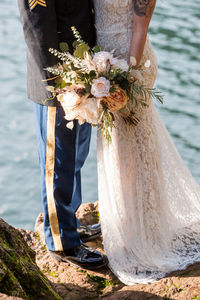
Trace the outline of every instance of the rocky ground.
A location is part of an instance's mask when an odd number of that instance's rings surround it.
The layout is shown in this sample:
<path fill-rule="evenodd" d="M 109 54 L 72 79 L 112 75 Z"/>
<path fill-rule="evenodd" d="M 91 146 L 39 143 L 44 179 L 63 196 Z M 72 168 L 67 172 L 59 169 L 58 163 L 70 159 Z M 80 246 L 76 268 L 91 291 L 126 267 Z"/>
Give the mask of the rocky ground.
<path fill-rule="evenodd" d="M 145 285 L 141 284 L 130 286 L 126 286 L 120 282 L 111 272 L 108 267 L 97 271 L 99 272 L 86 271 L 80 268 L 77 268 L 66 263 L 60 263 L 51 258 L 48 253 L 44 242 L 43 223 L 43 216 L 41 213 L 37 219 L 34 232 L 31 231 L 19 230 L 30 247 L 36 254 L 36 262 L 41 272 L 49 281 L 48 288 L 50 291 L 46 299 L 58 299 L 59 295 L 63 300 L 100 299 L 110 299 L 114 300 L 123 299 L 143 300 L 148 299 L 156 300 L 163 299 L 178 299 L 185 300 L 200 299 L 200 263 L 195 264 L 182 271 L 173 272 L 166 277 L 154 283 Z M 89 203 L 81 206 L 77 214 L 79 219 L 85 224 L 91 224 L 97 222 L 99 218 L 98 211 L 98 203 L 93 204 Z M 103 251 L 102 241 L 100 237 L 97 241 L 88 243 L 91 246 Z M 0 299 L 20 299 L 16 297 L 9 297 L 4 294 L 0 294 Z M 0 262 L 0 292 L 2 292 L 1 287 L 1 259 Z M 43 299 L 39 297 L 34 296 L 26 299 Z M 52 296 L 51 287 L 56 293 Z M 10 295 L 17 296 L 11 292 Z M 41 288 L 38 285 L 38 290 Z M 22 297 L 22 300 L 27 298 Z"/>

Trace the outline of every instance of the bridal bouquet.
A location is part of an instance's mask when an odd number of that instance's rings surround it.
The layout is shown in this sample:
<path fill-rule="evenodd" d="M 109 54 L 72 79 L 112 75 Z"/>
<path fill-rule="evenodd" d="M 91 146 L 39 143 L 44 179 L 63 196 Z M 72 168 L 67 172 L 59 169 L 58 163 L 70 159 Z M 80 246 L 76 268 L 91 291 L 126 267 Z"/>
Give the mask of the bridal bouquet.
<path fill-rule="evenodd" d="M 79 124 L 87 122 L 94 126 L 98 126 L 104 136 L 110 143 L 111 139 L 110 132 L 114 125 L 114 112 L 118 112 L 127 123 L 131 125 L 135 125 L 139 122 L 138 118 L 134 115 L 134 111 L 130 111 L 127 104 L 130 102 L 136 105 L 147 106 L 146 99 L 149 95 L 162 102 L 162 96 L 156 90 L 147 88 L 138 84 L 131 74 L 132 67 L 128 65 L 124 59 L 114 57 L 113 52 L 102 51 L 100 47 L 96 46 L 92 49 L 83 40 L 76 28 L 72 27 L 73 32 L 76 39 L 73 45 L 74 49 L 73 55 L 69 53 L 69 46 L 65 43 L 60 43 L 61 52 L 54 49 L 49 49 L 50 52 L 59 58 L 63 62 L 55 68 L 48 68 L 47 70 L 54 75 L 55 82 L 55 86 L 48 86 L 47 89 L 52 92 L 52 98 L 48 100 L 56 98 L 61 104 L 65 112 L 65 118 L 68 120 L 67 127 L 72 129 L 74 125 L 74 120 L 78 120 Z"/>

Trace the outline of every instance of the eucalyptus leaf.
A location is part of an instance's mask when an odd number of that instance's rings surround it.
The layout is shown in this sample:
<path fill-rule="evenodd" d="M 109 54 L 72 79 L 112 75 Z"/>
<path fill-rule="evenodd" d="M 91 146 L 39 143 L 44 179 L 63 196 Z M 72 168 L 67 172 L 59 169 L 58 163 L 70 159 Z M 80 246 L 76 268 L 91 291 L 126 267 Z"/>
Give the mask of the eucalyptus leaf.
<path fill-rule="evenodd" d="M 97 77 L 97 75 L 95 71 L 93 69 L 92 72 L 91 70 L 89 74 L 90 78 L 92 78 L 93 79 Z"/>
<path fill-rule="evenodd" d="M 81 44 L 76 40 L 77 41 L 74 41 L 72 45 L 75 50 L 78 46 L 79 45 Z"/>
<path fill-rule="evenodd" d="M 84 59 L 84 53 L 89 51 L 90 49 L 90 47 L 86 44 L 82 44 L 78 46 L 74 52 L 74 56 L 79 58 Z"/>
<path fill-rule="evenodd" d="M 91 85 L 89 84 L 85 84 L 85 89 L 87 93 L 90 93 L 91 91 Z"/>
<path fill-rule="evenodd" d="M 94 46 L 92 50 L 93 50 L 94 53 L 97 53 L 101 51 L 102 49 L 98 46 Z"/>
<path fill-rule="evenodd" d="M 66 82 L 63 80 L 62 80 L 61 84 L 60 88 L 61 87 L 62 90 L 66 85 Z"/>
<path fill-rule="evenodd" d="M 59 77 L 55 79 L 55 83 L 57 84 L 61 84 L 62 80 L 62 79 L 63 78 Z"/>
<path fill-rule="evenodd" d="M 66 42 L 62 42 L 60 43 L 59 44 L 60 50 L 63 52 L 68 52 L 69 51 L 69 47 L 67 43 Z"/>

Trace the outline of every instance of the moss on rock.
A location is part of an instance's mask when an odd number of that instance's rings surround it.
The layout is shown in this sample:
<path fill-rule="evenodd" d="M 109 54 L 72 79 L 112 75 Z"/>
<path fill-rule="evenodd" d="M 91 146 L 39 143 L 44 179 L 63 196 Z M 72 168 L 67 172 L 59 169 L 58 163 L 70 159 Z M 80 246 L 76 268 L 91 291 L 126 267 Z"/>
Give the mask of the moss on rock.
<path fill-rule="evenodd" d="M 46 299 L 61 299 L 59 295 L 55 293 L 45 275 L 40 271 L 35 262 L 35 252 L 29 248 L 27 244 L 24 240 L 20 232 L 14 228 L 9 225 L 0 218 L 0 292 L 11 296 L 20 297 L 26 299 L 41 299 L 39 300 Z"/>

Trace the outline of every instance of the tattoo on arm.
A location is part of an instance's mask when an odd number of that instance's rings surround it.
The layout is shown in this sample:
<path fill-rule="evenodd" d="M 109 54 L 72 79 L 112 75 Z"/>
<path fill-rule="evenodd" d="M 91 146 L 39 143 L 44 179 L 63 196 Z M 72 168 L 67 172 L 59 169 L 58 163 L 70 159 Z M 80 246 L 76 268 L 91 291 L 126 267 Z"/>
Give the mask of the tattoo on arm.
<path fill-rule="evenodd" d="M 134 0 L 134 10 L 137 15 L 140 16 L 150 17 L 152 15 L 153 11 L 156 1 L 157 0 Z"/>

